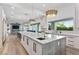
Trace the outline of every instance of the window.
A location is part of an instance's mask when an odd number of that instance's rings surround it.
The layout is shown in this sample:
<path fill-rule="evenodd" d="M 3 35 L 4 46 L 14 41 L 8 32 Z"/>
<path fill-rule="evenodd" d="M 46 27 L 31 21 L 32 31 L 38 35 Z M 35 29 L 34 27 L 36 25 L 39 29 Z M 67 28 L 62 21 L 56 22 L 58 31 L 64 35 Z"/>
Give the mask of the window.
<path fill-rule="evenodd" d="M 73 19 L 67 19 L 65 20 L 60 20 L 52 22 L 49 22 L 48 25 L 48 30 L 62 30 L 69 31 L 73 31 L 74 25 Z"/>
<path fill-rule="evenodd" d="M 29 30 L 32 32 L 40 32 L 41 30 L 41 28 L 40 23 L 35 23 L 37 24 L 31 24 Z"/>
<path fill-rule="evenodd" d="M 48 30 L 50 30 L 54 29 L 54 22 L 49 22 L 48 25 Z"/>
<path fill-rule="evenodd" d="M 33 24 L 32 26 L 32 30 L 35 31 L 37 31 L 37 24 Z"/>
<path fill-rule="evenodd" d="M 55 29 L 58 30 L 63 30 L 72 31 L 73 29 L 74 24 L 73 26 L 73 20 L 64 20 L 66 21 L 61 21 L 55 22 Z"/>
<path fill-rule="evenodd" d="M 41 32 L 41 26 L 39 22 L 38 27 L 38 32 Z"/>

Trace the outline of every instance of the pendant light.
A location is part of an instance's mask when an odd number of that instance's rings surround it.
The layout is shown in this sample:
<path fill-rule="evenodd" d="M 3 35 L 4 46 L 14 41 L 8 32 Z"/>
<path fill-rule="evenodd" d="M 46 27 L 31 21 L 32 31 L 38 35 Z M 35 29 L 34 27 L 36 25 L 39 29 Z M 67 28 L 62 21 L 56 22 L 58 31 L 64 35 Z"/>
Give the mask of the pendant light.
<path fill-rule="evenodd" d="M 29 21 L 31 22 L 36 20 L 33 18 L 34 14 L 33 3 L 32 4 L 32 15 L 31 15 L 32 17 Z"/>

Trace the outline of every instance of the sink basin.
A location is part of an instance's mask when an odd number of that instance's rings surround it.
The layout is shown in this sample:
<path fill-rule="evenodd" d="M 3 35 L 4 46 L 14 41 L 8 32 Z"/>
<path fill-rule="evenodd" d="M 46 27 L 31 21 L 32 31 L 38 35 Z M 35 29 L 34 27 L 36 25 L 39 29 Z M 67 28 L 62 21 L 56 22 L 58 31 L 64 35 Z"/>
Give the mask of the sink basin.
<path fill-rule="evenodd" d="M 36 38 L 39 40 L 45 40 L 45 38 L 39 37 L 41 38 Z"/>

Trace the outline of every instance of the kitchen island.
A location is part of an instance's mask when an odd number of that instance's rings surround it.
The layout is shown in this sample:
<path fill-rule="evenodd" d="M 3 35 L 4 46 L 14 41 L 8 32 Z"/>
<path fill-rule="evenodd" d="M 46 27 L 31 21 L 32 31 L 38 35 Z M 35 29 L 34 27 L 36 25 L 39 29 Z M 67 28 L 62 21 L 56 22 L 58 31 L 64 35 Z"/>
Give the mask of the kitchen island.
<path fill-rule="evenodd" d="M 28 54 L 33 55 L 65 55 L 65 51 L 66 53 L 65 49 L 66 37 L 64 36 L 54 35 L 50 34 L 46 34 L 46 37 L 42 39 L 44 40 L 42 40 L 38 39 L 43 37 L 44 36 L 40 33 L 36 33 L 28 32 L 20 32 L 21 34 L 21 43 L 28 53 Z"/>

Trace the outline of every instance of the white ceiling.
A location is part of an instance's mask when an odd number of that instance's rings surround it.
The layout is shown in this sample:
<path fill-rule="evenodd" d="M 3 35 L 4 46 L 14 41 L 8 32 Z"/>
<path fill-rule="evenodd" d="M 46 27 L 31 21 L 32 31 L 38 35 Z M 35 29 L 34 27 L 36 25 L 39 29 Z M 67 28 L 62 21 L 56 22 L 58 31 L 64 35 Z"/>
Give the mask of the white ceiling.
<path fill-rule="evenodd" d="M 17 22 L 22 23 L 28 21 L 28 20 L 33 18 L 37 18 L 45 14 L 45 11 L 49 9 L 58 9 L 63 8 L 67 6 L 71 5 L 73 4 L 63 3 L 4 3 L 0 4 L 0 6 L 3 8 L 9 22 Z"/>

